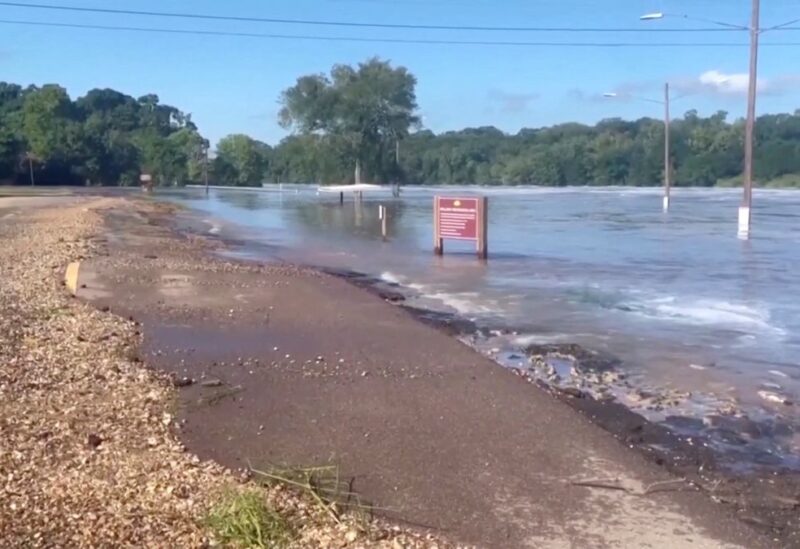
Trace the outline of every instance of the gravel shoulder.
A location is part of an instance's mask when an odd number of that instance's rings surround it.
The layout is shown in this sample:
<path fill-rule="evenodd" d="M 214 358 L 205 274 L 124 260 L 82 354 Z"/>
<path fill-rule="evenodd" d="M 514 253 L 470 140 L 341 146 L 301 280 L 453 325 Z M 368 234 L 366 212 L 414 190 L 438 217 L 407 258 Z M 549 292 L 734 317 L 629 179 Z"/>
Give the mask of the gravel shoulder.
<path fill-rule="evenodd" d="M 295 492 L 280 485 L 264 488 L 218 463 L 190 452 L 178 436 L 180 411 L 173 379 L 142 362 L 136 352 L 141 343 L 142 328 L 137 322 L 70 297 L 63 285 L 63 273 L 68 262 L 102 260 L 108 253 L 104 222 L 109 213 L 149 207 L 121 199 L 66 196 L 45 198 L 0 198 L 0 339 L 0 547 L 206 547 L 217 543 L 204 521 L 210 508 L 227 493 L 252 491 L 293 527 L 290 547 L 451 547 L 429 535 L 375 521 L 368 523 L 346 514 L 335 520 L 306 494 Z"/>
<path fill-rule="evenodd" d="M 215 243 L 173 230 L 169 208 L 131 199 L 102 209 L 105 225 L 99 253 L 82 265 L 80 299 L 142 324 L 140 355 L 146 364 L 182 381 L 176 413 L 180 439 L 192 452 L 232 469 L 278 465 L 335 465 L 358 493 L 388 519 L 428 529 L 454 541 L 488 547 L 772 547 L 782 544 L 739 521 L 730 507 L 722 505 L 648 461 L 564 403 L 486 359 L 447 335 L 418 322 L 406 311 L 336 277 L 286 265 L 262 265 L 221 260 Z"/>

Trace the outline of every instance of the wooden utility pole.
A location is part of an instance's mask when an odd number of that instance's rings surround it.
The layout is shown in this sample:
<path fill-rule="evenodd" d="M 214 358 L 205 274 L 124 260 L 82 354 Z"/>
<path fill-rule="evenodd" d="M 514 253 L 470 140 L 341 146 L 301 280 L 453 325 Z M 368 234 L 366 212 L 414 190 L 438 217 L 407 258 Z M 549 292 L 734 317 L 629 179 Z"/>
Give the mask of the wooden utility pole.
<path fill-rule="evenodd" d="M 743 200 L 739 209 L 738 224 L 738 233 L 741 238 L 749 238 L 750 233 L 753 177 L 753 157 L 757 88 L 758 52 L 760 28 L 760 0 L 752 0 L 752 8 L 750 30 L 750 53 L 748 99 L 745 133 L 745 152 L 743 184 Z"/>
<path fill-rule="evenodd" d="M 663 203 L 663 209 L 666 213 L 670 208 L 671 192 L 671 173 L 670 132 L 671 121 L 670 116 L 670 92 L 669 83 L 665 83 L 664 92 L 665 118 L 664 122 L 665 126 L 665 141 L 664 164 L 664 186 L 665 184 Z"/>
<path fill-rule="evenodd" d="M 395 185 L 393 190 L 393 194 L 396 198 L 400 195 L 401 175 L 400 166 L 400 141 L 399 137 L 396 137 L 395 156 Z"/>
<path fill-rule="evenodd" d="M 31 155 L 29 154 L 28 156 L 29 170 L 31 185 L 31 186 L 35 186 L 35 181 L 33 165 L 33 159 Z"/>
<path fill-rule="evenodd" d="M 655 103 L 664 106 L 664 182 L 663 211 L 666 212 L 670 209 L 672 178 L 671 145 L 671 123 L 670 108 L 671 104 L 670 89 L 669 83 L 664 83 L 664 98 L 661 100 L 637 96 L 628 94 L 627 96 L 636 99 L 650 103 Z M 618 92 L 608 92 L 603 94 L 604 97 L 613 98 L 619 97 Z"/>
<path fill-rule="evenodd" d="M 206 194 L 209 195 L 209 182 L 208 163 L 209 157 L 208 146 L 204 144 L 203 149 L 204 159 L 203 172 Z"/>

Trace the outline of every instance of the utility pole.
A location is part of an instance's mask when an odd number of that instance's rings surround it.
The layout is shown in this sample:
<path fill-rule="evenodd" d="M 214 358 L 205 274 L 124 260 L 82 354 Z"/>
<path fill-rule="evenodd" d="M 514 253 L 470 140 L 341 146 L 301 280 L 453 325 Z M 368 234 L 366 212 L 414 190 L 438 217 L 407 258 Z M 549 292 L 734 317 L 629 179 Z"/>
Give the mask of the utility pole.
<path fill-rule="evenodd" d="M 743 183 L 743 200 L 739 209 L 738 224 L 738 234 L 740 238 L 749 239 L 751 224 L 751 217 L 753 174 L 753 160 L 754 138 L 757 90 L 758 51 L 760 28 L 760 0 L 752 0 L 752 11 L 750 29 L 750 49 L 749 80 L 747 114 L 745 133 L 745 151 Z"/>
<path fill-rule="evenodd" d="M 627 97 L 650 103 L 658 104 L 664 106 L 664 194 L 662 203 L 664 212 L 668 212 L 670 207 L 672 179 L 671 144 L 671 123 L 670 108 L 671 100 L 669 83 L 664 83 L 664 96 L 663 100 L 654 99 L 630 94 L 624 95 Z M 611 98 L 617 98 L 621 96 L 616 92 L 605 92 L 602 97 Z"/>
<path fill-rule="evenodd" d="M 29 154 L 28 156 L 29 170 L 31 185 L 31 186 L 35 186 L 35 181 L 33 165 L 33 159 L 31 155 Z"/>
<path fill-rule="evenodd" d="M 707 19 L 694 18 L 688 15 L 671 14 L 660 12 L 650 13 L 640 16 L 640 20 L 645 21 L 659 20 L 668 17 L 679 17 L 683 19 L 695 20 L 710 23 L 730 29 L 748 31 L 750 35 L 750 52 L 748 98 L 745 134 L 745 141 L 743 183 L 743 199 L 738 212 L 738 231 L 739 237 L 745 239 L 749 238 L 751 228 L 753 183 L 753 166 L 754 138 L 756 118 L 756 111 L 758 64 L 758 54 L 759 38 L 761 33 L 786 28 L 797 22 L 796 19 L 779 25 L 775 25 L 762 30 L 760 26 L 760 0 L 752 0 L 750 26 L 745 26 Z"/>
<path fill-rule="evenodd" d="M 669 83 L 665 83 L 664 92 L 665 120 L 664 119 L 665 129 L 664 178 L 665 192 L 663 200 L 663 208 L 664 212 L 668 212 L 670 207 L 671 177 L 671 164 L 670 141 L 670 127 L 671 123 L 670 116 L 670 92 Z"/>
<path fill-rule="evenodd" d="M 395 187 L 393 190 L 393 195 L 396 197 L 400 196 L 400 175 L 400 141 L 399 137 L 396 137 L 395 158 L 395 171 L 394 169 L 396 179 L 395 183 Z"/>
<path fill-rule="evenodd" d="M 210 194 L 209 193 L 209 183 L 208 164 L 209 150 L 208 146 L 204 144 L 203 147 L 204 161 L 203 168 L 203 172 L 205 187 L 206 195 Z"/>

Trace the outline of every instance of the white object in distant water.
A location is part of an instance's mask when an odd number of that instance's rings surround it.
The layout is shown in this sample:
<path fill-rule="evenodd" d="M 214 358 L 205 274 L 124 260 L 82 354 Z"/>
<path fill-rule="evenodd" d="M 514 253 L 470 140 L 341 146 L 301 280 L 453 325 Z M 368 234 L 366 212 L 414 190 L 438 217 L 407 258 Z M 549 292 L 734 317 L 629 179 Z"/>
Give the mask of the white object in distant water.
<path fill-rule="evenodd" d="M 352 192 L 372 192 L 376 191 L 381 192 L 391 192 L 393 189 L 389 186 L 385 186 L 373 184 L 363 184 L 339 185 L 318 186 L 318 192 L 329 192 L 333 193 Z"/>

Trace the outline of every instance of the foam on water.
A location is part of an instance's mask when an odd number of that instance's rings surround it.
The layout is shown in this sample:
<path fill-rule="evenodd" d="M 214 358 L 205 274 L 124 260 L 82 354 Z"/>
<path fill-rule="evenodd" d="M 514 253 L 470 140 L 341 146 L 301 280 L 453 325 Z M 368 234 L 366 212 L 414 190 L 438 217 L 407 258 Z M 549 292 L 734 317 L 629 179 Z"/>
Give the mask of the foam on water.
<path fill-rule="evenodd" d="M 209 234 L 216 235 L 220 234 L 221 230 L 222 230 L 223 226 L 218 220 L 208 219 L 204 221 L 211 226 L 208 231 Z"/>
<path fill-rule="evenodd" d="M 465 315 L 476 315 L 493 313 L 497 311 L 497 307 L 480 299 L 479 294 L 472 292 L 451 293 L 445 292 L 437 292 L 424 295 L 425 298 L 436 300 L 460 314 Z"/>
<path fill-rule="evenodd" d="M 398 275 L 389 271 L 385 271 L 380 275 L 380 279 L 385 282 L 392 284 L 401 285 L 403 279 Z"/>
<path fill-rule="evenodd" d="M 406 278 L 390 271 L 384 271 L 380 276 L 381 280 L 389 284 L 403 286 L 418 293 L 415 297 L 418 299 L 434 301 L 459 314 L 468 316 L 483 315 L 497 313 L 499 309 L 497 302 L 487 298 L 476 292 L 450 292 L 441 290 L 429 285 L 411 282 Z"/>
<path fill-rule="evenodd" d="M 596 340 L 603 340 L 608 339 L 608 336 L 594 334 L 572 333 L 558 333 L 536 334 L 516 334 L 510 342 L 513 347 L 521 349 L 536 344 L 565 343 L 571 342 L 576 339 L 585 338 L 592 338 Z"/>
<path fill-rule="evenodd" d="M 768 333 L 780 337 L 786 334 L 785 330 L 771 323 L 771 317 L 769 311 L 762 305 L 751 305 L 707 298 L 692 298 L 660 297 L 626 304 L 626 309 L 636 314 L 654 319 L 676 322 L 692 325 L 699 325 L 748 330 L 756 330 L 762 333 Z"/>
<path fill-rule="evenodd" d="M 534 344 L 538 344 L 557 343 L 562 342 L 570 338 L 571 336 L 564 334 L 550 334 L 546 335 L 542 334 L 525 334 L 516 336 L 512 341 L 512 345 L 520 348 L 524 348 Z"/>

